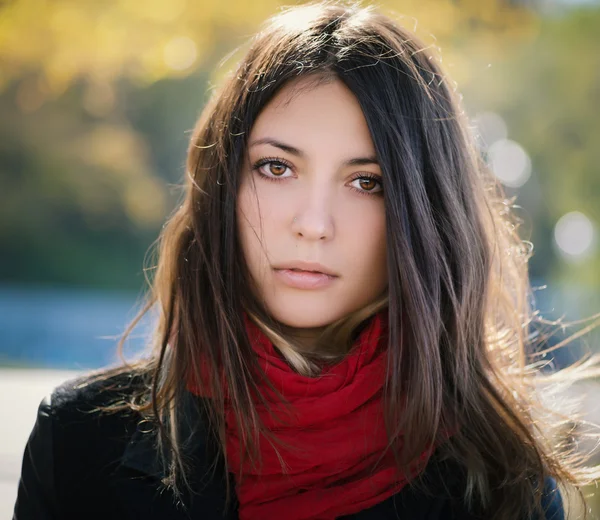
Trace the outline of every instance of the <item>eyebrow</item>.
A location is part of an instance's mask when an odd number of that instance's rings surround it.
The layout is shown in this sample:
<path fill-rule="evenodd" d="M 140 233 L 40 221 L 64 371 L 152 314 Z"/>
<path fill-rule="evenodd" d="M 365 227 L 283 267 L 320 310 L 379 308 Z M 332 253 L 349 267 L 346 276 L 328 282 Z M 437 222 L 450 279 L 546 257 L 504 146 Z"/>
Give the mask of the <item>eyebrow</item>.
<path fill-rule="evenodd" d="M 306 155 L 303 151 L 293 146 L 269 137 L 258 139 L 250 143 L 249 147 L 251 147 L 263 144 L 268 144 L 278 148 L 292 155 L 302 158 Z M 373 156 L 367 156 L 365 157 L 357 157 L 349 159 L 343 163 L 345 165 L 352 166 L 379 165 L 377 158 Z"/>

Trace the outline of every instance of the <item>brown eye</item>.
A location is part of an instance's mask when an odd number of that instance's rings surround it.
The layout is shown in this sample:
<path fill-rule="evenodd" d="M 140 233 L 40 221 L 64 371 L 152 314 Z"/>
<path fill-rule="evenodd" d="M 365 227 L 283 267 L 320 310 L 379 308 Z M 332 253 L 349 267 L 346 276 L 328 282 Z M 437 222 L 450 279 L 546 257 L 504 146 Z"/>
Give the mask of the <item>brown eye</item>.
<path fill-rule="evenodd" d="M 268 168 L 270 173 L 276 176 L 279 176 L 286 172 L 287 166 L 281 163 L 275 162 L 270 162 Z"/>
<path fill-rule="evenodd" d="M 370 191 L 377 187 L 377 182 L 373 179 L 367 178 L 364 178 L 360 179 L 360 187 L 366 191 Z"/>
<path fill-rule="evenodd" d="M 368 174 L 364 174 L 356 177 L 352 180 L 351 184 L 351 188 L 357 192 L 364 195 L 377 195 L 382 194 L 383 189 L 382 180 L 379 175 Z"/>
<path fill-rule="evenodd" d="M 275 158 L 264 158 L 253 165 L 253 170 L 257 171 L 263 178 L 274 181 L 287 179 L 290 175 L 285 175 L 288 170 L 290 174 L 292 171 L 291 166 L 282 160 L 279 160 Z"/>

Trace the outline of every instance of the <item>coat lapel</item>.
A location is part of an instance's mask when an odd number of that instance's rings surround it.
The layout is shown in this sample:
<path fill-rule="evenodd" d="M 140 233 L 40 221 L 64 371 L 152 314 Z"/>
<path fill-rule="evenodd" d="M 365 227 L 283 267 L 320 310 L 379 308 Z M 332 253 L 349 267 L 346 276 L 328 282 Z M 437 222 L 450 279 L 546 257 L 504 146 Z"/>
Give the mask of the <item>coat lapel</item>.
<path fill-rule="evenodd" d="M 218 453 L 215 437 L 207 429 L 208 422 L 203 410 L 201 399 L 186 391 L 183 397 L 183 410 L 178 427 L 185 444 L 192 447 L 189 451 L 189 465 L 192 469 L 189 479 L 193 492 L 183 491 L 182 502 L 191 518 L 202 518 L 237 519 L 237 503 L 233 478 L 229 477 L 232 500 L 228 511 L 226 511 L 226 479 L 222 457 Z M 137 426 L 127 445 L 121 458 L 120 465 L 152 477 L 157 481 L 157 487 L 163 486 L 162 481 L 168 477 L 168 462 L 161 459 L 158 448 L 158 431 L 156 425 L 148 421 L 140 421 Z"/>

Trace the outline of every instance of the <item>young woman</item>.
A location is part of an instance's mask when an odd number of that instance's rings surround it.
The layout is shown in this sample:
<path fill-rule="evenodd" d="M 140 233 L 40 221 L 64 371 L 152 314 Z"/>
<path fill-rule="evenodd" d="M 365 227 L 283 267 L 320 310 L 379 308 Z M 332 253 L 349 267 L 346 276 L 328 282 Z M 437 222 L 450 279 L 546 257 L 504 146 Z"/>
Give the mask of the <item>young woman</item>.
<path fill-rule="evenodd" d="M 266 24 L 233 74 L 204 109 L 189 146 L 186 198 L 163 230 L 151 297 L 144 311 L 159 309 L 154 350 L 142 361 L 64 384 L 43 401 L 26 450 L 15 513 L 15 519 L 145 518 L 246 519 L 561 519 L 565 516 L 557 483 L 579 485 L 580 474 L 540 422 L 534 384 L 541 379 L 526 357 L 531 319 L 527 273 L 528 248 L 518 239 L 507 202 L 484 168 L 453 90 L 436 62 L 414 36 L 371 9 L 327 4 L 291 8 Z"/>

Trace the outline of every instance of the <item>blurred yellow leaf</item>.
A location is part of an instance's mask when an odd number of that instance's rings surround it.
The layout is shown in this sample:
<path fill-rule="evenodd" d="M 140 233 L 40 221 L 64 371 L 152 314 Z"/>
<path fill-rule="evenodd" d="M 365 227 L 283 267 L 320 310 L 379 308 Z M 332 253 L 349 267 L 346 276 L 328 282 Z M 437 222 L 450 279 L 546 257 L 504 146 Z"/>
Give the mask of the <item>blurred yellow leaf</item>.
<path fill-rule="evenodd" d="M 41 70 L 51 94 L 58 95 L 80 78 L 112 82 L 119 77 L 127 77 L 147 84 L 164 78 L 187 75 L 205 65 L 216 49 L 235 47 L 259 28 L 261 22 L 285 5 L 275 0 L 248 2 L 244 0 L 217 1 L 159 0 L 109 0 L 101 2 L 86 0 L 75 2 L 68 0 L 15 0 L 0 5 L 0 60 L 3 64 L 0 88 L 6 87 L 10 81 Z M 508 41 L 531 37 L 530 27 L 536 23 L 532 13 L 508 0 L 407 0 L 401 3 L 389 0 L 378 3 L 381 8 L 437 46 L 471 35 L 490 34 L 501 35 Z M 497 45 L 486 48 L 486 52 L 492 53 L 503 48 Z"/>

